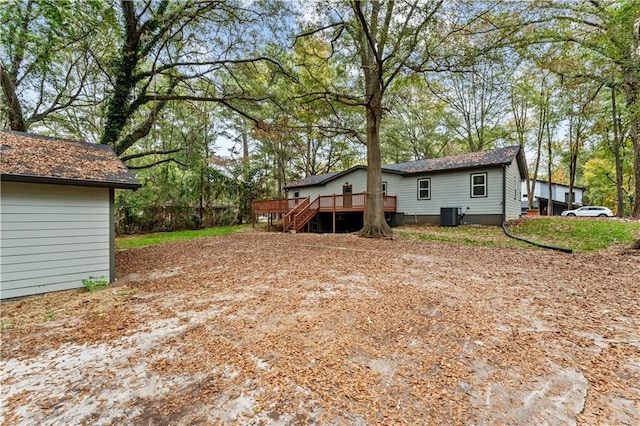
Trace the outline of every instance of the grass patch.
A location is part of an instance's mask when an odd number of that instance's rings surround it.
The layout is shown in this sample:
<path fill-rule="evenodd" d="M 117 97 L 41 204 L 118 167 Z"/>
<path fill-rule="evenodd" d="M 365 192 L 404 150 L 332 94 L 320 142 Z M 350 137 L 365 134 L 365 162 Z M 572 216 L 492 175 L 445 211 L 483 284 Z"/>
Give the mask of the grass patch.
<path fill-rule="evenodd" d="M 395 230 L 405 237 L 417 239 L 424 241 L 445 242 L 466 244 L 478 246 L 501 247 L 525 247 L 527 244 L 511 239 L 504 234 L 501 227 L 491 226 L 469 225 L 465 225 L 454 227 L 443 227 L 435 225 L 409 225 Z"/>
<path fill-rule="evenodd" d="M 188 240 L 205 237 L 230 235 L 250 227 L 252 225 L 240 225 L 233 226 L 209 228 L 200 230 L 193 230 L 147 234 L 131 236 L 124 236 L 116 238 L 116 249 L 120 250 L 162 244 L 173 242 Z"/>
<path fill-rule="evenodd" d="M 628 222 L 608 219 L 554 217 L 550 218 L 524 218 L 518 221 L 508 224 L 509 233 L 539 243 L 582 251 L 596 250 L 605 248 L 615 244 L 629 244 L 640 237 L 640 222 Z M 535 247 L 507 237 L 499 226 L 478 226 L 472 225 L 453 227 L 444 227 L 431 225 L 415 226 L 398 227 L 398 233 L 407 237 L 428 241 L 437 241 L 467 244 L 481 246 L 504 247 Z"/>
<path fill-rule="evenodd" d="M 640 223 L 607 219 L 583 218 L 535 218 L 522 220 L 509 227 L 510 232 L 518 236 L 547 244 L 565 247 L 580 251 L 586 251 L 602 249 L 617 244 L 629 244 L 640 237 Z"/>

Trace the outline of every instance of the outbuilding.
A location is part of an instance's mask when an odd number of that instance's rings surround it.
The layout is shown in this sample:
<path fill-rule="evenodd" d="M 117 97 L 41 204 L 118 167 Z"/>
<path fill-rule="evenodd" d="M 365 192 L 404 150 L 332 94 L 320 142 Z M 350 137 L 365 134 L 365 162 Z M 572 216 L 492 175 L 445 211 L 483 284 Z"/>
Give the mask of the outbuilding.
<path fill-rule="evenodd" d="M 102 277 L 112 283 L 115 279 L 115 244 L 114 199 L 115 189 L 138 189 L 140 184 L 109 146 L 47 137 L 27 133 L 1 130 L 0 135 L 0 299 L 11 298 L 82 287 L 82 280 L 91 277 Z"/>

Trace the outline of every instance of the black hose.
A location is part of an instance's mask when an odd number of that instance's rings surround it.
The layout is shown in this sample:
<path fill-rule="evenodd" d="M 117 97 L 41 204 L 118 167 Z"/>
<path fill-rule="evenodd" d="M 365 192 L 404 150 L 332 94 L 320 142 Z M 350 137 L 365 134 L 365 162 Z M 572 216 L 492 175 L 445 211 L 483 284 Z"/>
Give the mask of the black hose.
<path fill-rule="evenodd" d="M 563 248 L 559 247 L 551 246 L 535 242 L 519 237 L 513 235 L 508 232 L 505 222 L 503 221 L 502 226 L 504 232 L 507 236 L 516 240 L 520 241 L 536 246 L 543 248 L 548 249 L 559 251 L 565 253 L 572 253 L 572 249 Z"/>

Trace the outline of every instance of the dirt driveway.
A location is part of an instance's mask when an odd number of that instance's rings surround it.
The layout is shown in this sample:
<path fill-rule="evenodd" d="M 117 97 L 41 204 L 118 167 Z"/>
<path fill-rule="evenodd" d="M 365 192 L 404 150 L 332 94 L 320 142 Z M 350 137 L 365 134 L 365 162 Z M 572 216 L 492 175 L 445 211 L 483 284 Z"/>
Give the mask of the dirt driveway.
<path fill-rule="evenodd" d="M 5 424 L 398 424 L 635 424 L 640 416 L 640 257 L 614 249 L 588 254 L 567 254 L 531 249 L 501 249 L 405 240 L 375 241 L 348 235 L 322 235 L 249 233 L 118 252 L 118 285 L 92 294 L 77 290 L 2 304 L 2 308 L 1 419 Z"/>

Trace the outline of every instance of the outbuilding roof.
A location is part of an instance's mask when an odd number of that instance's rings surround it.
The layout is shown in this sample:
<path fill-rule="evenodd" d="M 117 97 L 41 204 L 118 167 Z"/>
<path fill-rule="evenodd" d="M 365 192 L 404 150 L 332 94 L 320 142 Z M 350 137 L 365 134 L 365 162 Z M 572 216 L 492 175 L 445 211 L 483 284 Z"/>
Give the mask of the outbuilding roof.
<path fill-rule="evenodd" d="M 109 146 L 42 136 L 28 133 L 4 130 L 0 130 L 0 176 L 2 180 L 7 181 L 61 184 L 67 184 L 81 186 L 95 186 L 128 189 L 136 189 L 142 186 Z"/>
<path fill-rule="evenodd" d="M 526 163 L 520 145 L 506 147 L 438 158 L 434 158 L 388 165 L 381 166 L 383 172 L 397 173 L 402 175 L 421 174 L 433 172 L 440 172 L 498 166 L 511 164 L 515 159 L 518 163 L 521 178 L 524 179 L 527 173 Z M 310 186 L 323 185 L 358 168 L 366 168 L 366 166 L 356 166 L 345 171 L 328 173 L 320 175 L 310 176 L 287 186 L 287 189 Z"/>

